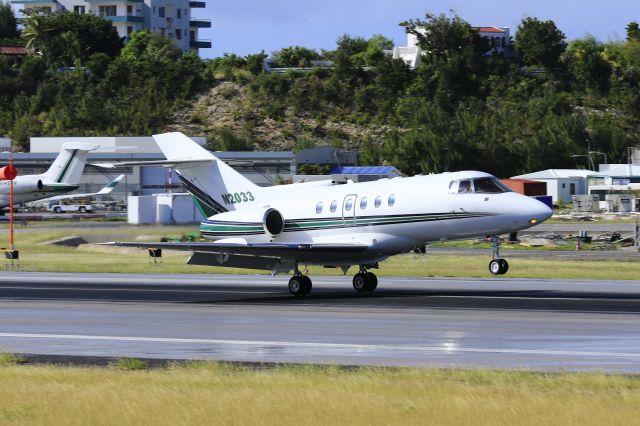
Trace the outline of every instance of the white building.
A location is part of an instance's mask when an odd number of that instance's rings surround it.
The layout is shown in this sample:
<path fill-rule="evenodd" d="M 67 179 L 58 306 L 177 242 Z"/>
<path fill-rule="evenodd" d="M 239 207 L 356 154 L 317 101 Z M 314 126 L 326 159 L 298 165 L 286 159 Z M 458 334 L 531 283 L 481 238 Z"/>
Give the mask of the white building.
<path fill-rule="evenodd" d="M 511 40 L 508 27 L 471 27 L 483 37 L 488 39 L 491 48 L 485 55 L 499 54 L 507 57 L 513 57 L 514 55 L 511 44 Z M 422 49 L 418 46 L 418 36 L 408 33 L 407 36 L 407 46 L 403 47 L 396 47 L 392 50 L 384 51 L 395 59 L 401 59 L 413 70 L 421 64 Z"/>
<path fill-rule="evenodd" d="M 599 172 L 595 173 L 588 178 L 588 189 L 590 194 L 597 194 L 601 195 L 601 199 L 604 199 L 604 194 L 621 193 L 640 190 L 640 164 L 599 164 Z"/>
<path fill-rule="evenodd" d="M 65 11 L 77 13 L 89 13 L 103 17 L 111 21 L 121 38 L 129 38 L 132 32 L 146 29 L 163 34 L 174 40 L 181 49 L 187 51 L 192 50 L 196 51 L 201 48 L 211 48 L 211 41 L 198 39 L 198 31 L 202 28 L 211 28 L 210 20 L 193 19 L 192 14 L 192 9 L 205 7 L 206 3 L 202 1 L 178 0 L 38 0 L 11 0 L 11 4 L 23 5 L 22 10 L 30 9 L 42 13 Z"/>
<path fill-rule="evenodd" d="M 551 196 L 554 203 L 562 202 L 563 203 L 571 203 L 573 195 L 582 195 L 587 194 L 587 177 L 598 173 L 590 170 L 576 169 L 548 169 L 541 171 L 517 176 L 513 176 L 512 179 L 525 179 L 544 182 L 547 182 L 547 195 Z"/>

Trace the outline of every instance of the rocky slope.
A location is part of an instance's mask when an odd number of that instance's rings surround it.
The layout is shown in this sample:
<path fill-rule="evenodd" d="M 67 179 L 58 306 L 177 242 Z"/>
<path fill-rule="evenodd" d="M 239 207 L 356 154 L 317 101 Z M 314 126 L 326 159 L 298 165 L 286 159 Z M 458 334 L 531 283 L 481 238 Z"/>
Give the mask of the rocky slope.
<path fill-rule="evenodd" d="M 245 149 L 266 151 L 299 149 L 314 146 L 334 146 L 357 150 L 366 139 L 374 143 L 382 143 L 390 129 L 388 126 L 370 125 L 362 126 L 351 123 L 318 119 L 294 114 L 291 109 L 285 112 L 285 119 L 277 121 L 268 117 L 260 106 L 253 102 L 247 94 L 246 88 L 235 82 L 221 82 L 207 92 L 199 96 L 187 107 L 174 112 L 171 118 L 171 124 L 166 127 L 166 131 L 180 131 L 189 135 L 206 135 L 212 149 L 221 149 L 219 141 L 223 134 L 232 135 L 245 143 Z"/>

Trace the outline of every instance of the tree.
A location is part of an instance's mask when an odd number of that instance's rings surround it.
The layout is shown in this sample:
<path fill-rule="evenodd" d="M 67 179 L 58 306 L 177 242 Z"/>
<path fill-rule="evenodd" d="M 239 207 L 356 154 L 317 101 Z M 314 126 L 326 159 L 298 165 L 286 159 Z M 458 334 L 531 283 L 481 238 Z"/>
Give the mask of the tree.
<path fill-rule="evenodd" d="M 25 28 L 21 36 L 26 40 L 26 47 L 32 52 L 37 51 L 41 53 L 49 65 L 54 67 L 75 65 L 77 61 L 82 64 L 95 53 L 103 53 L 112 58 L 118 55 L 123 45 L 122 41 L 111 22 L 95 15 L 65 12 L 49 15 L 31 14 L 24 21 Z"/>
<path fill-rule="evenodd" d="M 310 61 L 320 59 L 320 55 L 314 50 L 298 46 L 291 46 L 278 51 L 273 54 L 276 60 L 278 67 L 310 67 Z"/>
<path fill-rule="evenodd" d="M 479 87 L 480 80 L 487 70 L 485 53 L 490 49 L 489 42 L 473 29 L 470 24 L 457 16 L 449 18 L 443 14 L 438 16 L 427 13 L 425 20 L 412 20 L 401 23 L 408 33 L 415 35 L 423 52 L 423 63 L 418 72 L 417 86 L 422 93 L 415 93 L 424 96 L 435 97 L 440 107 L 451 111 L 462 98 L 475 95 Z"/>
<path fill-rule="evenodd" d="M 610 75 L 612 71 L 611 65 L 603 58 L 604 46 L 598 42 L 594 37 L 589 36 L 582 39 L 576 40 L 569 44 L 563 57 L 563 61 L 567 64 L 567 68 L 572 75 L 575 82 L 585 88 L 606 91 L 608 88 Z"/>
<path fill-rule="evenodd" d="M 528 17 L 523 20 L 519 25 L 516 34 L 515 47 L 525 65 L 537 66 L 541 66 L 549 70 L 554 70 L 559 64 L 560 57 L 566 48 L 565 36 L 563 32 L 558 29 L 552 20 L 545 21 L 541 21 L 536 18 Z"/>
<path fill-rule="evenodd" d="M 14 39 L 19 37 L 20 33 L 17 28 L 17 19 L 9 2 L 4 2 L 0 0 L 0 39 Z"/>
<path fill-rule="evenodd" d="M 640 26 L 637 22 L 633 21 L 628 24 L 626 28 L 627 36 L 627 41 L 636 40 L 636 41 L 640 41 Z"/>

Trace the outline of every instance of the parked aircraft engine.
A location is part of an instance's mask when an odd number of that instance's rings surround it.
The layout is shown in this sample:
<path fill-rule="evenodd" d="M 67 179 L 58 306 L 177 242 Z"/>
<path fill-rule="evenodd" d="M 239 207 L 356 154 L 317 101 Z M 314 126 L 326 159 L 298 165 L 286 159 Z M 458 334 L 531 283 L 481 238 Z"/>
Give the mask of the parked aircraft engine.
<path fill-rule="evenodd" d="M 21 178 L 20 180 L 14 181 L 13 185 L 14 191 L 26 192 L 39 191 L 43 190 L 44 186 L 41 180 L 37 179 L 32 179 L 26 180 Z"/>
<path fill-rule="evenodd" d="M 10 165 L 11 166 L 7 166 L 0 168 L 0 180 L 14 180 L 17 175 L 17 170 L 14 166 Z"/>
<path fill-rule="evenodd" d="M 266 209 L 253 209 L 230 212 L 222 213 L 213 216 L 208 219 L 209 224 L 220 226 L 224 228 L 224 233 L 228 232 L 230 236 L 234 231 L 234 227 L 241 227 L 246 230 L 246 227 L 256 226 L 257 229 L 260 225 L 266 233 L 274 237 L 280 234 L 284 229 L 284 219 L 281 213 L 277 209 L 271 208 Z"/>

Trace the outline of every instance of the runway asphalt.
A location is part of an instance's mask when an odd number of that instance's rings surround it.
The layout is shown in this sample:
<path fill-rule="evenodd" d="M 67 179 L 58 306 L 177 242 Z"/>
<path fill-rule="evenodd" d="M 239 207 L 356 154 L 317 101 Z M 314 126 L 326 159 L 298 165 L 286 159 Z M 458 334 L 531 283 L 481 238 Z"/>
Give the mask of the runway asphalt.
<path fill-rule="evenodd" d="M 640 281 L 574 281 L 568 280 L 401 278 L 381 277 L 378 290 L 371 294 L 358 294 L 351 288 L 351 277 L 314 277 L 314 291 L 308 298 L 291 297 L 286 288 L 287 276 L 74 274 L 7 272 L 0 274 L 0 351 L 29 354 L 176 359 L 210 359 L 254 362 L 319 363 L 352 365 L 517 368 L 550 371 L 590 371 L 640 373 Z"/>

